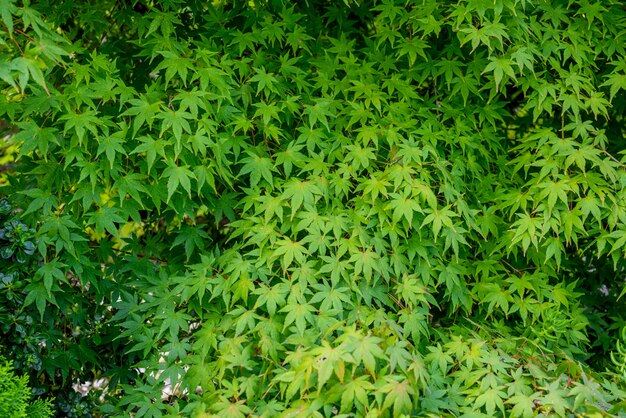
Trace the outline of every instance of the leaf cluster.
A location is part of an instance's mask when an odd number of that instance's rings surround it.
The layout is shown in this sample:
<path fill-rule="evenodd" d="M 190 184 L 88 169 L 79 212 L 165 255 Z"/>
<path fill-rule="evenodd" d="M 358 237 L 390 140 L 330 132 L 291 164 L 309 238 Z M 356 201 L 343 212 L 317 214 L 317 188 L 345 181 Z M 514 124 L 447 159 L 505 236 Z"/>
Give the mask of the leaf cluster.
<path fill-rule="evenodd" d="M 38 325 L 27 329 L 2 317 L 2 334 L 11 336 L 12 350 L 44 341 L 32 371 L 45 391 L 68 394 L 73 383 L 102 377 L 108 381 L 107 400 L 99 412 L 108 416 L 163 417 L 168 416 L 518 416 L 623 413 L 625 394 L 621 341 L 626 235 L 626 179 L 624 150 L 626 102 L 626 11 L 618 0 L 486 1 L 241 2 L 81 2 L 3 2 L 0 41 L 1 117 L 11 124 L 19 151 L 15 172 L 4 189 L 37 239 L 21 238 L 5 253 L 33 255 L 33 262 L 19 274 L 18 311 Z"/>

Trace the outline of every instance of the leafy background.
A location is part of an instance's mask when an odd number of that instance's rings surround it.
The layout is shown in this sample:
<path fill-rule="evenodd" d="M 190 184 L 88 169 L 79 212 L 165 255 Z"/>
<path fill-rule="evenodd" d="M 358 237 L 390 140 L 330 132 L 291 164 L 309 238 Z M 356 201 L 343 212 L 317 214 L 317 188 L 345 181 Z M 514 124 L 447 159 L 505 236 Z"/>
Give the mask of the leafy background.
<path fill-rule="evenodd" d="M 2 2 L 0 40 L 1 117 L 11 145 L 18 149 L 2 192 L 9 200 L 1 236 L 3 264 L 0 317 L 3 346 L 16 367 L 30 374 L 36 395 L 54 396 L 58 416 L 264 416 L 513 416 L 558 415 L 616 416 L 626 414 L 623 277 L 626 236 L 626 177 L 624 169 L 626 62 L 626 8 L 618 0 L 527 0 L 307 2 L 91 1 Z M 72 385 L 103 378 L 108 382 L 104 391 L 82 398 Z"/>

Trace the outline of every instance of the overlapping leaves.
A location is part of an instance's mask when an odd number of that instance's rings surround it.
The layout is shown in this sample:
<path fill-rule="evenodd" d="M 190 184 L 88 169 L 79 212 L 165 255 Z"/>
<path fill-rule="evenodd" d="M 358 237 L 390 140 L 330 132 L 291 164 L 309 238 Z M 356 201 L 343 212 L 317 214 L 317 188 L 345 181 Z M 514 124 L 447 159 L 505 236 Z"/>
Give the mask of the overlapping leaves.
<path fill-rule="evenodd" d="M 111 400 L 102 410 L 110 416 L 185 416 L 204 413 L 219 416 L 410 416 L 414 414 L 532 416 L 538 413 L 621 412 L 623 375 L 605 376 L 611 344 L 623 323 L 621 293 L 626 224 L 623 184 L 624 94 L 624 11 L 619 2 L 537 2 L 500 0 L 493 2 L 400 2 L 257 4 L 185 4 L 175 1 L 141 7 L 102 2 L 103 16 L 67 17 L 63 11 L 72 1 L 49 5 L 51 18 L 33 25 L 33 9 L 12 3 L 3 11 L 5 54 L 13 64 L 1 76 L 6 91 L 19 97 L 4 102 L 3 116 L 20 130 L 14 139 L 21 145 L 20 175 L 11 180 L 16 202 L 25 206 L 24 220 L 38 227 L 43 263 L 33 276 L 25 307 L 82 327 L 98 319 L 88 350 L 107 354 L 92 365 L 109 379 Z M 42 70 L 24 70 L 19 63 L 39 38 L 60 48 L 40 55 Z M 71 378 L 86 378 L 79 366 Z"/>

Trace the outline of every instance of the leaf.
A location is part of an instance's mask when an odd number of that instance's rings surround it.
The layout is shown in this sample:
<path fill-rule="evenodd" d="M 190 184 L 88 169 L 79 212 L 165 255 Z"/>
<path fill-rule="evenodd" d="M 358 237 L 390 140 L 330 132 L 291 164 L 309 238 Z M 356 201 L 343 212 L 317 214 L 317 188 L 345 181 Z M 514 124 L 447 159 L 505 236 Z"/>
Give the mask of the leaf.
<path fill-rule="evenodd" d="M 325 384 L 327 383 L 334 373 L 342 384 L 345 374 L 345 362 L 352 360 L 351 356 L 345 353 L 341 346 L 336 348 L 331 346 L 327 341 L 322 341 L 322 346 L 315 349 L 312 353 L 316 358 L 315 366 L 318 371 L 318 392 L 320 392 Z"/>
<path fill-rule="evenodd" d="M 379 344 L 383 341 L 379 338 L 373 336 L 355 335 L 348 342 L 346 345 L 346 349 L 353 357 L 357 365 L 362 363 L 371 375 L 376 375 L 376 358 L 381 359 L 385 359 L 386 357 L 382 349 Z"/>
<path fill-rule="evenodd" d="M 116 153 L 126 155 L 126 152 L 123 146 L 125 131 L 119 131 L 112 135 L 101 138 L 96 155 L 97 156 L 101 155 L 104 151 L 110 164 L 110 167 L 113 168 L 115 160 Z"/>
<path fill-rule="evenodd" d="M 604 116 L 608 115 L 608 108 L 610 105 L 609 101 L 605 99 L 603 94 L 600 92 L 592 92 L 589 97 L 585 102 L 585 106 L 590 108 L 596 118 L 599 114 Z"/>
<path fill-rule="evenodd" d="M 495 86 L 497 92 L 501 83 L 505 75 L 512 78 L 513 80 L 517 80 L 516 79 L 515 73 L 511 65 L 512 63 L 511 59 L 507 58 L 494 58 L 492 57 L 489 64 L 485 68 L 483 72 L 493 72 L 494 76 Z"/>
<path fill-rule="evenodd" d="M 119 210 L 117 208 L 105 206 L 100 208 L 90 216 L 89 223 L 95 225 L 97 234 L 102 234 L 105 230 L 113 236 L 117 238 L 119 237 L 119 230 L 117 224 L 122 224 L 128 221 L 118 214 Z"/>
<path fill-rule="evenodd" d="M 45 264 L 36 271 L 36 276 L 42 278 L 45 289 L 47 293 L 47 297 L 51 299 L 52 295 L 51 292 L 55 282 L 67 282 L 65 275 L 61 269 L 66 266 L 56 260 Z M 58 285 L 54 287 L 58 289 Z"/>
<path fill-rule="evenodd" d="M 516 227 L 515 234 L 511 242 L 511 246 L 521 241 L 523 250 L 527 251 L 531 243 L 536 246 L 538 243 L 538 239 L 537 232 L 540 228 L 541 218 L 537 217 L 532 217 L 527 214 L 518 214 L 519 219 L 511 227 Z"/>
<path fill-rule="evenodd" d="M 171 249 L 182 244 L 185 250 L 185 255 L 188 261 L 194 252 L 195 249 L 204 250 L 206 246 L 205 243 L 210 240 L 209 235 L 203 230 L 193 226 L 185 225 L 177 235 L 176 238 L 172 244 Z"/>
<path fill-rule="evenodd" d="M 409 66 L 413 66 L 416 61 L 418 55 L 422 57 L 425 61 L 429 61 L 424 51 L 428 47 L 427 43 L 420 39 L 416 37 L 412 38 L 414 39 L 406 40 L 400 47 L 398 53 L 398 57 L 401 57 L 405 55 L 408 55 Z"/>
<path fill-rule="evenodd" d="M 119 178 L 116 184 L 121 206 L 123 206 L 127 194 L 134 199 L 140 206 L 144 206 L 140 193 L 149 194 L 147 188 L 142 184 L 146 179 L 145 175 L 138 173 L 131 173 Z"/>
<path fill-rule="evenodd" d="M 147 122 L 151 128 L 154 119 L 157 114 L 160 114 L 162 102 L 160 101 L 151 102 L 149 98 L 143 95 L 138 99 L 131 99 L 128 103 L 133 105 L 119 116 L 124 116 L 131 115 L 136 117 L 133 120 L 133 136 L 136 136 L 143 124 Z"/>
<path fill-rule="evenodd" d="M 296 329 L 300 336 L 304 335 L 307 323 L 311 324 L 315 324 L 315 320 L 313 314 L 315 312 L 315 308 L 308 304 L 294 303 L 288 303 L 285 307 L 280 310 L 280 312 L 287 312 L 284 323 L 283 332 L 290 324 L 295 323 Z"/>
<path fill-rule="evenodd" d="M 541 403 L 552 408 L 550 409 L 562 416 L 565 414 L 565 410 L 570 408 L 569 403 L 565 400 L 566 393 L 563 389 L 559 388 L 558 380 L 550 384 L 548 388 L 548 392 L 540 398 Z"/>
<path fill-rule="evenodd" d="M 86 132 L 89 131 L 96 139 L 99 135 L 97 127 L 105 124 L 101 119 L 97 117 L 96 112 L 92 110 L 87 110 L 82 113 L 77 113 L 69 112 L 60 117 L 60 120 L 65 120 L 66 122 L 64 126 L 64 133 L 74 129 L 80 144 L 84 139 Z"/>
<path fill-rule="evenodd" d="M 172 339 L 177 339 L 179 334 L 180 330 L 187 331 L 189 328 L 189 323 L 193 318 L 189 315 L 182 312 L 175 312 L 163 312 L 165 313 L 156 317 L 162 319 L 162 323 L 158 335 L 157 333 L 157 338 L 160 338 L 167 329 L 169 334 Z"/>
<path fill-rule="evenodd" d="M 284 306 L 286 302 L 286 298 L 285 298 L 289 291 L 288 285 L 283 284 L 280 284 L 272 286 L 261 286 L 252 291 L 259 296 L 255 304 L 255 309 L 261 306 L 266 306 L 266 309 L 270 316 L 274 316 L 278 308 Z"/>
<path fill-rule="evenodd" d="M 166 157 L 165 148 L 166 150 L 166 144 L 163 140 L 159 139 L 155 140 L 150 136 L 143 136 L 137 139 L 143 143 L 135 148 L 130 154 L 141 153 L 145 153 L 148 165 L 147 166 L 147 173 L 149 173 L 155 162 L 157 155 L 161 156 L 164 160 Z"/>
<path fill-rule="evenodd" d="M 13 19 L 12 15 L 16 12 L 15 0 L 8 0 L 0 3 L 0 16 L 2 19 L 2 21 L 6 27 L 10 36 L 13 32 Z"/>
<path fill-rule="evenodd" d="M 534 398 L 533 396 L 528 396 L 521 394 L 516 394 L 506 401 L 514 405 L 511 411 L 511 417 L 522 417 L 526 418 L 535 416 L 534 411 L 535 407 Z"/>
<path fill-rule="evenodd" d="M 486 411 L 488 415 L 493 416 L 497 407 L 500 411 L 504 411 L 504 404 L 502 400 L 506 398 L 506 394 L 498 388 L 490 388 L 476 398 L 475 405 L 477 407 L 484 406 Z"/>
<path fill-rule="evenodd" d="M 393 209 L 392 218 L 393 222 L 399 222 L 403 217 L 408 223 L 411 228 L 415 212 L 416 213 L 424 213 L 418 202 L 406 194 L 403 196 L 397 193 L 391 193 L 392 199 L 388 206 L 389 209 Z M 422 226 L 426 223 L 426 219 L 422 225 Z"/>
<path fill-rule="evenodd" d="M 315 100 L 315 105 L 307 105 L 304 110 L 304 114 L 309 115 L 309 126 L 312 130 L 314 128 L 318 121 L 329 131 L 329 124 L 328 117 L 332 118 L 336 115 L 330 110 L 331 102 L 328 100 L 319 100 Z"/>
<path fill-rule="evenodd" d="M 245 163 L 239 172 L 239 176 L 250 173 L 250 187 L 255 187 L 259 182 L 262 177 L 269 185 L 273 185 L 273 176 L 272 171 L 274 171 L 274 165 L 271 159 L 259 156 L 251 151 L 247 151 L 248 157 L 245 158 L 240 162 Z"/>
<path fill-rule="evenodd" d="M 400 416 L 401 414 L 408 413 L 412 410 L 413 403 L 412 399 L 414 398 L 415 392 L 408 380 L 403 380 L 399 381 L 390 376 L 386 376 L 384 380 L 388 383 L 381 387 L 381 391 L 387 395 L 383 404 L 383 408 L 388 408 L 393 405 L 393 412 L 394 416 Z"/>
<path fill-rule="evenodd" d="M 277 84 L 277 80 L 272 73 L 267 73 L 264 67 L 259 68 L 261 69 L 254 68 L 256 75 L 250 78 L 250 81 L 257 83 L 257 96 L 262 90 L 265 94 L 274 93 L 278 93 L 275 84 Z"/>
<path fill-rule="evenodd" d="M 608 80 L 602 86 L 610 86 L 610 101 L 613 101 L 614 98 L 620 90 L 626 90 L 626 73 L 612 73 L 606 76 Z"/>
<path fill-rule="evenodd" d="M 282 266 L 284 271 L 286 271 L 295 259 L 297 263 L 303 263 L 305 260 L 306 250 L 303 245 L 299 242 L 288 239 L 282 239 L 277 243 L 277 247 L 273 254 L 274 258 L 280 257 Z"/>
<path fill-rule="evenodd" d="M 160 135 L 162 137 L 164 133 L 171 128 L 177 143 L 181 142 L 183 131 L 189 134 L 191 133 L 191 127 L 188 120 L 193 119 L 193 115 L 188 112 L 182 111 L 173 111 L 168 109 L 163 112 L 158 113 L 155 118 L 164 120 L 162 121 Z"/>
<path fill-rule="evenodd" d="M 292 179 L 283 186 L 284 190 L 282 196 L 285 199 L 290 199 L 290 204 L 292 211 L 292 219 L 296 212 L 303 204 L 307 207 L 311 206 L 315 203 L 316 199 L 321 193 L 317 186 L 311 181 L 301 181 L 296 179 Z"/>
<path fill-rule="evenodd" d="M 162 51 L 163 61 L 155 68 L 155 72 L 166 68 L 165 79 L 166 86 L 171 81 L 173 77 L 178 76 L 184 86 L 186 85 L 189 71 L 193 69 L 193 61 L 186 57 L 182 57 L 170 51 Z"/>
<path fill-rule="evenodd" d="M 169 202 L 174 193 L 180 185 L 187 193 L 191 199 L 191 179 L 196 179 L 196 176 L 189 170 L 188 166 L 177 166 L 174 162 L 169 162 L 168 168 L 165 169 L 162 175 L 162 178 L 167 178 L 167 189 L 168 191 L 167 202 Z"/>
<path fill-rule="evenodd" d="M 452 217 L 458 216 L 457 214 L 451 211 L 447 208 L 440 209 L 432 209 L 426 208 L 423 212 L 428 214 L 424 219 L 422 223 L 421 228 L 428 224 L 432 224 L 433 231 L 433 235 L 435 242 L 439 235 L 442 227 L 445 226 L 454 230 L 454 226 L 452 222 Z"/>
<path fill-rule="evenodd" d="M 352 379 L 345 384 L 342 388 L 341 405 L 341 410 L 346 412 L 354 410 L 353 406 L 358 405 L 354 402 L 357 401 L 361 405 L 366 407 L 369 405 L 368 394 L 373 388 L 372 383 L 368 381 L 368 376 L 364 375 Z"/>
<path fill-rule="evenodd" d="M 35 302 L 37 310 L 40 315 L 40 320 L 43 321 L 44 316 L 46 309 L 46 303 L 49 302 L 56 305 L 56 300 L 54 294 L 48 293 L 47 289 L 43 283 L 35 284 L 36 283 L 31 283 L 24 289 L 28 292 L 25 298 L 24 303 L 24 307 L 28 306 Z"/>

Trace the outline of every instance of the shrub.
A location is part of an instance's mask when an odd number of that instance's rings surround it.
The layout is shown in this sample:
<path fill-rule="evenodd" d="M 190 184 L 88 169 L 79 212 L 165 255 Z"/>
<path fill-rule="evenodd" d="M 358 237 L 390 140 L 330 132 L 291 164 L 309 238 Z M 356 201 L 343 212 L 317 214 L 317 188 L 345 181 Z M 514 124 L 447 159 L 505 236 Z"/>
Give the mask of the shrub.
<path fill-rule="evenodd" d="M 625 109 L 626 69 L 626 12 L 620 0 L 487 1 L 203 2 L 77 2 L 62 0 L 3 5 L 0 115 L 12 125 L 19 152 L 6 192 L 24 224 L 36 229 L 37 257 L 19 292 L 19 312 L 29 312 L 46 350 L 36 377 L 42 389 L 69 397 L 73 382 L 108 378 L 107 400 L 99 412 L 111 416 L 435 416 L 516 416 L 624 413 L 623 345 L 617 346 L 624 323 L 623 280 L 626 237 Z M 12 351 L 24 345 L 13 338 Z"/>
<path fill-rule="evenodd" d="M 11 418 L 46 418 L 52 416 L 51 403 L 49 400 L 44 401 L 39 399 L 31 402 L 32 395 L 28 383 L 28 377 L 25 375 L 20 377 L 16 376 L 13 370 L 12 363 L 0 357 L 0 416 Z"/>

